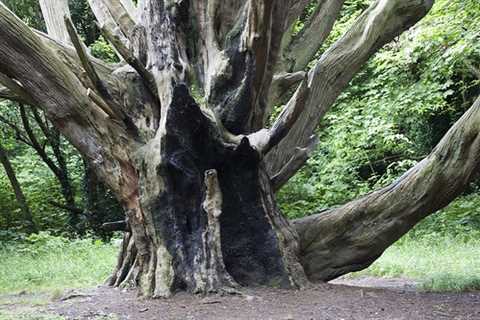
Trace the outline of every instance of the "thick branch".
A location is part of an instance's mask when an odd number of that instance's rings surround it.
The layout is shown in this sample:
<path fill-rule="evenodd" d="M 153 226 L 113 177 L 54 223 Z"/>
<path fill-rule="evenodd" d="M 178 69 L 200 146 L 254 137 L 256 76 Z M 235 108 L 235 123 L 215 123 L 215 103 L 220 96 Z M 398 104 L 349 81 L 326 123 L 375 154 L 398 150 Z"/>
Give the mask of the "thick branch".
<path fill-rule="evenodd" d="M 14 101 L 30 104 L 34 103 L 31 96 L 25 90 L 21 85 L 14 80 L 10 79 L 9 77 L 5 75 L 0 73 L 0 82 L 4 87 L 0 87 L 0 98 L 2 98 Z"/>
<path fill-rule="evenodd" d="M 77 62 L 68 55 L 61 56 L 66 52 L 62 46 L 33 31 L 0 2 L 0 57 L 0 72 L 17 81 L 29 94 L 35 103 L 33 105 L 40 106 L 45 112 L 50 121 L 57 127 L 82 154 L 89 158 L 107 184 L 113 189 L 124 188 L 118 180 L 123 176 L 109 174 L 108 170 L 122 170 L 119 160 L 127 162 L 129 148 L 134 145 L 134 137 L 128 132 L 126 127 L 116 122 L 102 118 L 98 110 L 87 96 L 86 92 L 77 70 Z"/>
<path fill-rule="evenodd" d="M 96 18 L 100 25 L 107 29 L 112 33 L 122 38 L 122 41 L 127 42 L 126 36 L 129 35 L 123 33 L 120 27 L 110 11 L 108 5 L 107 7 L 107 2 L 113 1 L 118 2 L 118 0 L 88 0 L 90 6 Z"/>
<path fill-rule="evenodd" d="M 284 167 L 280 169 L 278 173 L 271 178 L 272 188 L 275 192 L 279 190 L 282 186 L 288 182 L 290 178 L 294 176 L 296 172 L 302 168 L 305 164 L 314 150 L 318 143 L 318 138 L 314 135 L 312 135 L 307 145 L 303 147 L 297 147 L 291 159 L 286 163 Z"/>
<path fill-rule="evenodd" d="M 348 32 L 325 53 L 309 73 L 311 93 L 304 111 L 288 135 L 269 155 L 267 160 L 269 172 L 272 176 L 278 173 L 296 152 L 296 147 L 306 145 L 322 118 L 364 63 L 380 48 L 413 25 L 427 13 L 433 4 L 433 0 L 377 0 L 360 17 Z"/>
<path fill-rule="evenodd" d="M 270 89 L 268 101 L 270 106 L 274 106 L 278 104 L 277 103 L 283 99 L 291 89 L 293 87 L 299 83 L 305 78 L 306 72 L 302 71 L 292 73 L 284 73 L 276 74 L 273 78 L 272 83 Z"/>
<path fill-rule="evenodd" d="M 349 203 L 339 208 L 295 221 L 295 226 L 300 236 L 301 260 L 307 274 L 312 280 L 329 280 L 349 272 L 360 270 L 369 266 L 391 245 L 421 220 L 430 214 L 444 207 L 461 194 L 471 181 L 478 177 L 480 170 L 480 97 L 472 107 L 449 131 L 428 157 L 419 163 L 391 185 Z"/>
<path fill-rule="evenodd" d="M 67 17 L 70 18 L 70 12 L 68 4 L 68 0 L 39 0 L 42 12 L 47 29 L 48 34 L 53 38 L 61 42 L 66 44 L 70 43 L 70 39 L 63 20 L 63 17 Z"/>
<path fill-rule="evenodd" d="M 251 145 L 263 155 L 265 155 L 274 147 L 280 143 L 282 139 L 286 136 L 297 120 L 304 109 L 306 100 L 308 97 L 309 92 L 308 83 L 308 79 L 304 78 L 304 80 L 299 87 L 294 95 L 269 130 L 264 129 L 248 136 Z"/>

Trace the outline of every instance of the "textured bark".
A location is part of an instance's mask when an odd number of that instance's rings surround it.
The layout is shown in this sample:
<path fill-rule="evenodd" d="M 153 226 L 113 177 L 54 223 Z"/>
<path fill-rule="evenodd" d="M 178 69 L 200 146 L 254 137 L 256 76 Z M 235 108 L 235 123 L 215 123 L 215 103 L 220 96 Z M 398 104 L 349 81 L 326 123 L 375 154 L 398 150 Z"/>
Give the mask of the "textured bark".
<path fill-rule="evenodd" d="M 367 266 L 388 246 L 423 217 L 443 206 L 459 194 L 478 169 L 478 103 L 454 128 L 432 155 L 393 185 L 341 208 L 291 224 L 278 210 L 274 194 L 304 163 L 316 144 L 315 131 L 319 121 L 360 68 L 377 50 L 421 19 L 432 6 L 433 0 L 376 0 L 360 17 L 353 27 L 325 53 L 308 73 L 302 70 L 314 56 L 328 35 L 344 1 L 318 1 L 316 12 L 297 37 L 291 37 L 288 32 L 310 1 L 234 1 L 204 0 L 200 1 L 140 0 L 136 7 L 130 0 L 89 0 L 103 33 L 124 60 L 120 65 L 107 65 L 91 57 L 80 42 L 67 14 L 65 28 L 76 49 L 64 44 L 50 27 L 48 35 L 32 31 L 0 3 L 0 97 L 23 101 L 43 109 L 50 121 L 78 148 L 97 175 L 115 194 L 125 209 L 127 221 L 105 226 L 126 230 L 116 269 L 109 281 L 114 286 L 137 285 L 145 296 L 166 297 L 179 290 L 201 293 L 235 290 L 240 285 L 266 285 L 298 288 L 306 284 L 307 278 L 325 280 Z M 285 107 L 271 127 L 266 125 L 276 102 L 284 103 Z"/>
<path fill-rule="evenodd" d="M 212 292 L 231 287 L 237 282 L 243 285 L 270 285 L 287 287 L 304 285 L 305 279 L 296 256 L 295 233 L 275 206 L 269 180 L 261 166 L 259 154 L 245 137 L 238 145 L 225 142 L 216 124 L 190 96 L 187 87 L 180 85 L 175 89 L 163 123 L 161 144 L 154 139 L 142 150 L 136 165 L 139 170 L 138 193 L 128 204 L 130 208 L 129 221 L 133 234 L 136 253 L 133 265 L 121 263 L 119 269 L 115 280 L 115 284 L 142 283 L 143 294 L 154 296 L 168 296 L 174 291 L 182 288 L 194 292 Z M 223 213 L 212 221 L 210 206 L 215 196 L 218 200 L 216 211 Z M 218 175 L 218 184 L 204 181 L 204 176 Z M 221 239 L 214 235 L 222 230 Z M 125 268 L 138 271 L 122 271 Z M 218 254 L 221 245 L 222 255 Z"/>
<path fill-rule="evenodd" d="M 20 184 L 16 176 L 15 171 L 8 157 L 7 151 L 3 147 L 0 143 L 0 162 L 2 165 L 13 189 L 17 203 L 20 208 L 22 215 L 22 219 L 27 227 L 27 232 L 34 233 L 38 231 L 37 227 L 35 223 L 29 206 Z"/>

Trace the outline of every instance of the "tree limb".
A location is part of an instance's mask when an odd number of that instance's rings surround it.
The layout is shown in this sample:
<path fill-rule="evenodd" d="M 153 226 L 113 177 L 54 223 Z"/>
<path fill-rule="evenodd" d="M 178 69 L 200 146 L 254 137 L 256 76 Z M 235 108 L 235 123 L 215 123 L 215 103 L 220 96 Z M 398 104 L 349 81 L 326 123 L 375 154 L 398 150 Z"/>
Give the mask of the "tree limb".
<path fill-rule="evenodd" d="M 290 178 L 294 176 L 296 172 L 302 168 L 305 164 L 314 150 L 318 143 L 318 138 L 314 135 L 312 135 L 307 145 L 303 147 L 297 147 L 293 156 L 278 173 L 271 178 L 272 188 L 276 193 L 282 186 L 288 182 Z"/>
<path fill-rule="evenodd" d="M 274 147 L 279 144 L 293 126 L 303 111 L 309 94 L 308 79 L 304 77 L 304 81 L 300 85 L 296 92 L 279 116 L 270 129 L 264 129 L 252 134 L 248 136 L 251 145 L 262 155 L 266 155 Z"/>
<path fill-rule="evenodd" d="M 0 87 L 0 97 L 6 99 L 14 101 L 23 102 L 30 104 L 34 103 L 32 98 L 24 88 L 18 83 L 16 81 L 1 73 L 0 74 L 0 83 L 6 87 Z"/>
<path fill-rule="evenodd" d="M 121 161 L 126 162 L 129 156 L 129 149 L 135 145 L 135 139 L 123 124 L 102 118 L 98 110 L 87 96 L 85 88 L 79 78 L 79 72 L 71 71 L 78 67 L 77 61 L 68 56 L 61 58 L 65 50 L 53 40 L 49 40 L 33 31 L 0 2 L 0 57 L 0 72 L 8 77 L 17 81 L 31 96 L 35 106 L 40 106 L 45 112 L 48 118 L 75 147 L 91 161 L 92 165 L 98 169 L 98 173 L 112 189 L 125 188 L 117 181 L 122 177 L 116 174 L 112 175 L 107 171 L 116 169 L 121 172 Z M 60 48 L 56 52 L 55 47 Z"/>
<path fill-rule="evenodd" d="M 292 157 L 296 152 L 296 147 L 305 145 L 315 131 L 321 119 L 334 103 L 342 91 L 369 58 L 384 45 L 420 20 L 430 9 L 433 4 L 433 0 L 377 0 L 361 15 L 348 32 L 327 51 L 323 55 L 309 74 L 309 84 L 311 92 L 304 111 L 287 136 L 267 157 L 267 165 L 271 176 L 276 175 Z"/>
<path fill-rule="evenodd" d="M 295 228 L 300 236 L 301 260 L 309 279 L 327 281 L 347 273 L 364 269 L 376 260 L 386 249 L 426 216 L 444 207 L 463 192 L 470 182 L 479 177 L 480 167 L 480 97 L 475 103 L 449 131 L 428 157 L 420 162 L 396 181 L 386 187 L 336 209 L 294 221 Z"/>
<path fill-rule="evenodd" d="M 39 0 L 42 13 L 47 29 L 48 34 L 53 38 L 63 43 L 68 44 L 70 43 L 70 39 L 63 20 L 64 15 L 70 19 L 70 12 L 68 4 L 68 0 Z"/>

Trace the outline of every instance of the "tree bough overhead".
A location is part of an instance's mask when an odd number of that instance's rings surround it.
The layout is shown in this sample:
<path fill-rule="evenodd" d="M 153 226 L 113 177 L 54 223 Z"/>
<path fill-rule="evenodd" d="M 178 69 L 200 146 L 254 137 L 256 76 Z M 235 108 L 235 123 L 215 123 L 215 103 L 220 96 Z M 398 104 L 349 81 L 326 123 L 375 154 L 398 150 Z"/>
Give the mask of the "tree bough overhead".
<path fill-rule="evenodd" d="M 445 206 L 459 194 L 478 172 L 480 160 L 480 102 L 476 103 L 450 131 L 431 154 L 392 185 L 335 209 L 292 222 L 281 214 L 275 200 L 275 192 L 303 166 L 316 142 L 315 131 L 319 122 L 358 71 L 375 52 L 420 20 L 432 8 L 433 0 L 377 0 L 360 16 L 351 29 L 306 70 L 330 32 L 344 1 L 316 0 L 313 15 L 298 34 L 292 35 L 292 26 L 311 1 L 267 0 L 234 1 L 202 0 L 138 0 L 88 0 L 103 35 L 112 45 L 121 61 L 117 64 L 108 64 L 92 57 L 80 39 L 70 19 L 67 0 L 41 1 L 48 34 L 31 29 L 0 3 L 0 97 L 21 102 L 42 109 L 53 124 L 82 154 L 96 173 L 116 195 L 127 212 L 126 224 L 114 224 L 126 231 L 116 269 L 109 281 L 114 286 L 129 285 L 139 287 L 142 294 L 151 297 L 167 297 L 180 290 L 198 293 L 229 291 L 239 286 L 260 285 L 301 288 L 311 280 L 329 280 L 346 273 L 367 267 L 390 245 L 427 215 Z M 273 106 L 284 103 L 283 112 L 268 126 Z"/>

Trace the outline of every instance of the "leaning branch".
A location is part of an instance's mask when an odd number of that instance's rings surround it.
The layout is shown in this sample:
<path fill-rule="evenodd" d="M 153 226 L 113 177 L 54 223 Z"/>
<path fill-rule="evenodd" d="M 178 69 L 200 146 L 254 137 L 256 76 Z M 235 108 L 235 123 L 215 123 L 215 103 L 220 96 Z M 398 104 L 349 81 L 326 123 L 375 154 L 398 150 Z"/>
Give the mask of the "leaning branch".
<path fill-rule="evenodd" d="M 127 48 L 118 36 L 112 33 L 109 29 L 104 26 L 98 26 L 106 40 L 110 42 L 112 45 L 128 64 L 134 68 L 138 73 L 140 75 L 146 86 L 149 90 L 154 96 L 158 97 L 158 92 L 155 80 L 153 74 L 148 71 L 145 66 L 134 54 L 131 50 Z"/>
<path fill-rule="evenodd" d="M 134 28 L 135 28 L 136 22 L 134 19 L 137 11 L 130 0 L 102 0 L 102 2 L 108 10 L 109 13 L 120 29 L 127 37 L 127 38 L 131 36 Z M 99 1 L 91 1 L 91 3 L 96 3 Z M 128 14 L 132 11 L 132 15 Z"/>
<path fill-rule="evenodd" d="M 386 187 L 336 209 L 294 221 L 295 227 L 300 237 L 300 257 L 306 273 L 310 279 L 327 281 L 347 273 L 364 269 L 372 263 L 390 246 L 422 219 L 447 205 L 463 192 L 470 182 L 479 177 L 480 169 L 480 97 L 476 102 L 450 130 L 427 158 L 420 162 L 396 181 Z"/>
<path fill-rule="evenodd" d="M 335 102 L 340 94 L 368 59 L 384 45 L 409 28 L 427 14 L 433 4 L 433 0 L 406 1 L 402 0 L 377 0 L 361 15 L 348 32 L 329 49 L 320 59 L 315 66 L 309 73 L 309 85 L 311 92 L 305 106 L 305 110 L 286 137 L 267 157 L 267 166 L 271 176 L 276 175 L 295 154 L 298 146 L 305 146 L 325 114 Z"/>
<path fill-rule="evenodd" d="M 344 0 L 325 0 L 319 2 L 315 11 L 308 23 L 298 36 L 294 37 L 286 49 L 282 58 L 286 61 L 285 64 L 289 65 L 287 71 L 294 72 L 304 70 L 317 53 L 320 48 L 330 34 L 343 6 Z"/>
<path fill-rule="evenodd" d="M 308 79 L 304 78 L 304 80 L 300 85 L 296 92 L 279 116 L 270 129 L 264 129 L 252 134 L 248 136 L 251 145 L 262 155 L 266 155 L 273 148 L 278 145 L 281 141 L 288 133 L 294 125 L 303 111 L 309 94 Z"/>
<path fill-rule="evenodd" d="M 1 73 L 0 74 L 0 82 L 4 87 L 0 87 L 0 97 L 6 99 L 34 105 L 34 101 L 28 92 L 18 83 L 16 81 Z"/>
<path fill-rule="evenodd" d="M 98 74 L 94 66 L 89 57 L 89 55 L 76 30 L 71 20 L 67 15 L 64 18 L 65 25 L 71 40 L 77 52 L 78 56 L 87 75 L 92 82 L 96 89 L 103 95 L 108 95 L 108 92 Z"/>

